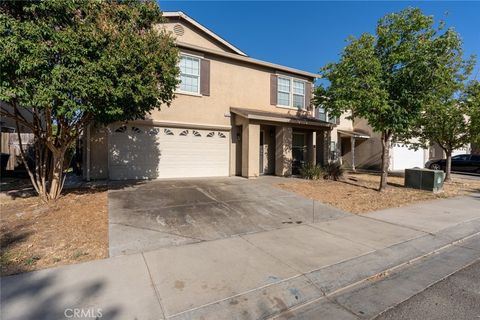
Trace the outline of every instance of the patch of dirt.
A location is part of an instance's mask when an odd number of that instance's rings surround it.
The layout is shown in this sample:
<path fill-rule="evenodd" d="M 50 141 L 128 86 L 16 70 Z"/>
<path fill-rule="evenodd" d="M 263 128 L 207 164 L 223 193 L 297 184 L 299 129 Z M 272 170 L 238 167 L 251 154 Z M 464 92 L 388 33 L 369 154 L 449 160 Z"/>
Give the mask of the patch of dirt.
<path fill-rule="evenodd" d="M 480 181 L 461 179 L 452 179 L 451 182 L 445 183 L 443 192 L 435 193 L 426 191 L 407 188 L 404 187 L 404 177 L 399 177 L 389 176 L 388 181 L 389 187 L 384 192 L 380 193 L 377 191 L 381 177 L 377 174 L 355 173 L 347 173 L 342 181 L 320 180 L 313 181 L 309 180 L 297 180 L 287 183 L 277 184 L 280 188 L 297 193 L 308 198 L 318 200 L 348 212 L 359 214 L 382 209 L 402 206 L 421 201 L 452 197 L 480 191 Z"/>
<path fill-rule="evenodd" d="M 6 197 L 0 198 L 0 208 L 1 212 L 0 221 L 0 244 L 1 248 L 0 259 L 1 276 L 41 269 L 56 266 L 104 258 L 108 257 L 108 229 L 107 192 L 106 188 L 91 188 L 87 189 L 70 190 L 54 203 L 48 204 L 42 203 L 37 197 L 10 199 Z"/>

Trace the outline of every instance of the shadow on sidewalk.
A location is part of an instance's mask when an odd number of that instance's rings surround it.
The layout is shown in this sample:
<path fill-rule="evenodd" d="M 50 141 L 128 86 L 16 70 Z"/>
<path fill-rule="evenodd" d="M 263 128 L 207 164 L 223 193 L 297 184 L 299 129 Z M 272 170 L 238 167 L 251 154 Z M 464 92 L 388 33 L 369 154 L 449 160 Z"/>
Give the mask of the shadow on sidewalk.
<path fill-rule="evenodd" d="M 80 285 L 73 285 L 66 287 L 59 278 L 54 275 L 54 272 L 35 272 L 31 273 L 25 273 L 20 275 L 1 278 L 1 319 L 5 320 L 12 319 L 30 319 L 41 320 L 62 319 L 70 317 L 77 318 L 92 318 L 119 319 L 120 309 L 119 307 L 102 308 L 102 306 L 96 306 L 91 304 L 91 299 L 102 294 L 105 286 L 102 281 L 95 281 L 85 282 Z"/>

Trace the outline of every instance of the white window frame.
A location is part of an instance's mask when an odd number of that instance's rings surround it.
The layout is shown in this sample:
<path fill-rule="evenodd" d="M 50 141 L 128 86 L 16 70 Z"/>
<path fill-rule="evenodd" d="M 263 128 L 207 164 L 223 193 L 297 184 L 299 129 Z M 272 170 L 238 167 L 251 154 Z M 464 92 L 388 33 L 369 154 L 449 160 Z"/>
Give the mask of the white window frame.
<path fill-rule="evenodd" d="M 288 76 L 282 75 L 278 75 L 277 73 L 277 86 L 276 90 L 277 98 L 277 107 L 281 108 L 285 108 L 297 110 L 307 110 L 306 105 L 306 87 L 308 84 L 308 82 L 304 80 Z M 279 92 L 284 93 L 288 93 L 289 95 L 289 105 L 283 105 L 279 104 L 278 99 L 278 94 Z M 279 88 L 278 81 L 279 79 L 288 80 L 290 84 L 290 92 L 280 90 Z M 303 83 L 304 88 L 304 92 L 303 95 L 294 93 L 294 87 L 293 89 L 294 82 L 298 82 Z M 293 97 L 294 95 L 301 96 L 303 96 L 303 106 L 302 108 L 296 107 L 293 106 Z"/>
<path fill-rule="evenodd" d="M 292 79 L 292 102 L 291 106 L 294 108 L 302 110 L 306 110 L 306 83 L 307 82 L 296 79 Z M 301 96 L 303 97 L 302 102 L 303 100 L 303 107 L 295 107 L 293 104 L 294 99 L 294 95 Z M 298 94 L 294 92 L 294 86 L 295 82 L 304 84 L 303 85 L 303 94 Z"/>
<path fill-rule="evenodd" d="M 201 63 L 202 57 L 190 54 L 182 53 L 180 53 L 180 58 L 185 57 L 186 57 L 198 60 L 199 67 L 199 71 L 198 75 L 192 74 L 184 73 L 182 73 L 180 69 L 180 80 L 182 75 L 183 74 L 184 74 L 188 76 L 193 76 L 198 78 L 198 81 L 197 92 L 190 91 L 186 91 L 179 89 L 181 88 L 181 84 L 180 83 L 176 91 L 178 93 L 188 95 L 201 96 Z"/>
<path fill-rule="evenodd" d="M 277 98 L 277 106 L 285 108 L 292 108 L 292 80 L 291 78 L 282 76 L 278 76 L 277 81 L 277 86 L 276 90 Z M 285 105 L 279 104 L 278 94 L 279 92 L 282 93 L 287 93 L 289 96 L 289 100 L 288 105 Z M 289 81 L 289 86 L 290 90 L 287 92 L 288 91 L 283 91 L 279 89 L 279 85 L 280 79 Z"/>

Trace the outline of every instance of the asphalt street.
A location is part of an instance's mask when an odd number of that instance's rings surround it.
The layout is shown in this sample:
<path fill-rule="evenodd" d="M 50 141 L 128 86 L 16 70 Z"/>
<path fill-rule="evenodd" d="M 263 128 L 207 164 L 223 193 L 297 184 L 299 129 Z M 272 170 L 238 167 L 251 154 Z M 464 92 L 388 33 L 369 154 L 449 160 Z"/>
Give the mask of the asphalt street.
<path fill-rule="evenodd" d="M 471 320 L 480 319 L 480 261 L 479 261 L 459 271 L 409 299 L 374 319 L 377 320 L 399 320 L 406 319 L 410 320 L 414 319 L 431 320 Z"/>

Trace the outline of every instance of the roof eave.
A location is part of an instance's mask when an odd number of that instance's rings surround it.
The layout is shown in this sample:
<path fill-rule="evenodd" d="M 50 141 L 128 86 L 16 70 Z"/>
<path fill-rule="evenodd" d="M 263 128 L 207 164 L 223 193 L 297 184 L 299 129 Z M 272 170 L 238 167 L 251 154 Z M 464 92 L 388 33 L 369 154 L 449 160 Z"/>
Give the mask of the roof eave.
<path fill-rule="evenodd" d="M 221 56 L 262 66 L 270 68 L 277 70 L 299 75 L 305 77 L 310 78 L 314 80 L 320 78 L 319 74 L 309 72 L 272 63 L 260 60 L 245 56 L 243 56 L 211 49 L 189 44 L 181 41 L 176 41 L 177 46 L 193 50 L 209 53 L 214 55 Z"/>
<path fill-rule="evenodd" d="M 312 119 L 304 118 L 306 119 L 300 119 L 286 118 L 271 116 L 261 115 L 257 115 L 249 113 L 245 110 L 238 108 L 230 107 L 231 112 L 232 112 L 250 120 L 265 121 L 281 123 L 299 125 L 307 125 L 312 126 L 327 127 L 332 129 L 334 125 L 330 123 L 322 121 L 315 121 Z"/>

